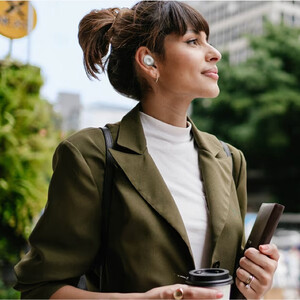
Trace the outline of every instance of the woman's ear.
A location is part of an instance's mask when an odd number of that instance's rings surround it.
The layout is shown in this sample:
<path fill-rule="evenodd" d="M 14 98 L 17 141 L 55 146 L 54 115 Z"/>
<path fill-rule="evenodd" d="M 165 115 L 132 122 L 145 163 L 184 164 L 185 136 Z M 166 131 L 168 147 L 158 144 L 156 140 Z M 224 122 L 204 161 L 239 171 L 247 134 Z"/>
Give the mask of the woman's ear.
<path fill-rule="evenodd" d="M 139 47 L 137 51 L 136 50 L 135 59 L 136 63 L 142 73 L 154 79 L 154 80 L 159 77 L 159 75 L 154 56 L 152 54 L 150 50 L 146 47 L 142 46 L 143 47 Z"/>

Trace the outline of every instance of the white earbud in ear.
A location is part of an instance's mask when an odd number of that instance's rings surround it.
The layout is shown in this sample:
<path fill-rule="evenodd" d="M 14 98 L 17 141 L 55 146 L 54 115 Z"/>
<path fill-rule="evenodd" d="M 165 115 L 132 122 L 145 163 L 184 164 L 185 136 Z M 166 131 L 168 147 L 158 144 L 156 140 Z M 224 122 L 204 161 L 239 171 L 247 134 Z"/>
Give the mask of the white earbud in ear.
<path fill-rule="evenodd" d="M 154 65 L 154 61 L 153 57 L 147 54 L 147 55 L 144 56 L 143 61 L 145 64 L 145 65 L 149 66 L 153 66 Z"/>

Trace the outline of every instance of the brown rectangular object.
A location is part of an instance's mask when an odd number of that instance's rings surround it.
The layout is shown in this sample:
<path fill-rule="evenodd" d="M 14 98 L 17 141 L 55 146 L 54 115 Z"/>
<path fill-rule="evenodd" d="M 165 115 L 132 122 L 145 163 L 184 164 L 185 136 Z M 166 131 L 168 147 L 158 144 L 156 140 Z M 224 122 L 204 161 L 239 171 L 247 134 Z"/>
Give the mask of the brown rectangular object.
<path fill-rule="evenodd" d="M 262 203 L 257 215 L 256 219 L 251 231 L 244 249 L 244 253 L 247 248 L 252 247 L 258 249 L 259 245 L 266 244 L 270 243 L 273 235 L 278 225 L 279 221 L 284 209 L 284 206 L 276 203 Z M 246 299 L 240 292 L 234 284 L 231 293 L 231 299 Z M 237 259 L 237 265 L 236 270 L 238 267 L 238 263 L 243 254 Z"/>
<path fill-rule="evenodd" d="M 276 203 L 263 203 L 260 208 L 245 247 L 245 250 L 250 247 L 254 247 L 254 248 L 258 249 L 259 245 L 266 244 L 270 243 L 270 242 L 279 222 L 279 220 L 284 210 L 284 206 Z"/>

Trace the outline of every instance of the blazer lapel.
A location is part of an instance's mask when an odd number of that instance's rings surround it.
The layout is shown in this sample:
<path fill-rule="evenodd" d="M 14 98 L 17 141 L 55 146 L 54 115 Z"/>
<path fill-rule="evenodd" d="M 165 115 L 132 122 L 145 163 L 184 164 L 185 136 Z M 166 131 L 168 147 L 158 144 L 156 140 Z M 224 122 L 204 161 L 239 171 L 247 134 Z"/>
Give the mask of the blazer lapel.
<path fill-rule="evenodd" d="M 213 236 L 212 240 L 214 249 L 217 241 L 223 229 L 227 219 L 229 209 L 229 205 L 231 185 L 233 183 L 232 176 L 232 161 L 230 156 L 228 158 L 219 140 L 215 137 L 205 133 L 201 133 L 192 122 L 194 136 L 199 149 L 199 158 L 200 168 L 210 215 Z"/>
<path fill-rule="evenodd" d="M 110 150 L 115 160 L 119 166 L 124 172 L 134 187 L 148 204 L 155 210 L 174 228 L 175 228 L 189 249 L 192 254 L 185 227 L 180 214 L 172 196 L 169 191 L 155 164 L 152 159 L 147 150 L 146 143 L 139 115 L 139 104 L 134 109 L 125 116 L 121 122 L 118 136 L 116 141 L 117 145 L 114 149 Z"/>

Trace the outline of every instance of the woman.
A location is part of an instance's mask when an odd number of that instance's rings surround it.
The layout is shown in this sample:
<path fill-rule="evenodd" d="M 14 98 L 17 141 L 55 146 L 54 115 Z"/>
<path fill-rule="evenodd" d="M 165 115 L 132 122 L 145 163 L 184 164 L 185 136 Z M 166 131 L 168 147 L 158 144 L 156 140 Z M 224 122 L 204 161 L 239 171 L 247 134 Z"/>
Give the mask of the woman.
<path fill-rule="evenodd" d="M 207 23 L 199 13 L 187 5 L 176 1 L 141 1 L 131 9 L 108 9 L 91 12 L 82 19 L 79 28 L 79 41 L 84 53 L 84 62 L 88 76 L 97 77 L 98 72 L 106 70 L 112 85 L 120 94 L 139 100 L 139 104 L 118 123 L 108 125 L 114 139 L 114 148 L 111 153 L 115 161 L 112 201 L 109 220 L 108 256 L 106 260 L 103 291 L 98 290 L 99 268 L 95 263 L 100 247 L 101 206 L 105 160 L 105 148 L 103 135 L 99 129 L 91 128 L 80 131 L 62 142 L 56 150 L 53 161 L 54 172 L 49 189 L 49 199 L 44 213 L 30 237 L 31 250 L 15 268 L 18 279 L 17 289 L 21 290 L 24 298 L 110 298 L 169 299 L 196 298 L 215 299 L 222 298 L 222 293 L 215 290 L 188 286 L 182 283 L 177 275 L 186 275 L 190 269 L 220 265 L 234 274 L 235 259 L 243 247 L 243 222 L 246 210 L 246 169 L 244 157 L 240 151 L 229 145 L 233 158 L 227 156 L 219 140 L 212 135 L 198 131 L 187 115 L 188 108 L 193 98 L 213 98 L 219 94 L 217 62 L 221 59 L 220 53 L 208 43 L 209 29 Z M 270 289 L 279 256 L 275 245 L 263 245 L 259 250 L 251 249 L 247 250 L 236 273 L 236 285 L 246 298 L 260 298 Z M 82 273 L 87 276 L 88 291 L 75 288 Z M 109 47 L 111 51 L 107 57 Z"/>

